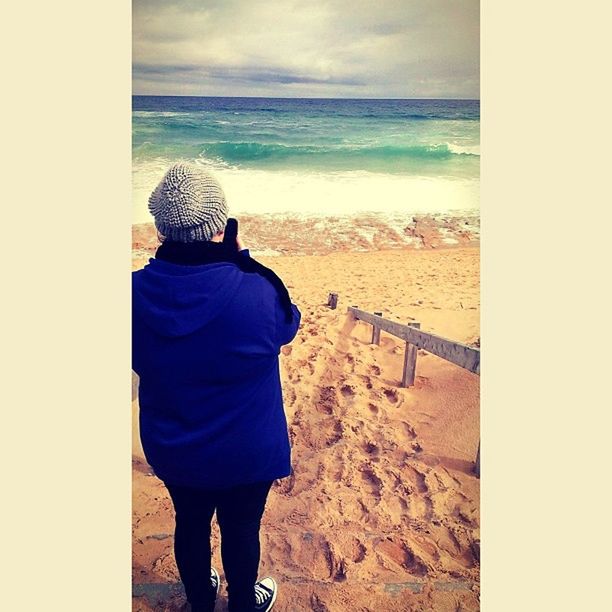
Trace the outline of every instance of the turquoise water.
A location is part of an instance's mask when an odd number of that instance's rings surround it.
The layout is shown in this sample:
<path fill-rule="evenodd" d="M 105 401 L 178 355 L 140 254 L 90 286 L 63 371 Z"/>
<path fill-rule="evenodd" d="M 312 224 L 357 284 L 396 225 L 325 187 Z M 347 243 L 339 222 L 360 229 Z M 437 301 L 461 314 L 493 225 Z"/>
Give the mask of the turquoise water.
<path fill-rule="evenodd" d="M 279 198 L 286 202 L 285 209 L 291 210 L 289 199 L 303 203 L 306 196 L 313 210 L 354 206 L 360 209 L 376 206 L 369 194 L 364 202 L 362 195 L 384 190 L 389 200 L 387 207 L 413 209 L 478 208 L 480 122 L 478 100 L 365 100 L 221 98 L 135 96 L 133 100 L 133 149 L 134 207 L 136 216 L 145 221 L 146 198 L 169 164 L 180 159 L 205 164 L 219 176 L 226 191 L 233 192 L 235 206 L 242 210 L 269 212 L 283 209 Z"/>

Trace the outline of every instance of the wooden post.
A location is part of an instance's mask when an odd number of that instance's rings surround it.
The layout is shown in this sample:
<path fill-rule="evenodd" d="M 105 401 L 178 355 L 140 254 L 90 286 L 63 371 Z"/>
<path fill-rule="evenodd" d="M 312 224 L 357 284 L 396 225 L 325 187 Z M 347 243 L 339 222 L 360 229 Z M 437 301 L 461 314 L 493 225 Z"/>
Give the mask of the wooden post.
<path fill-rule="evenodd" d="M 380 344 L 380 327 L 376 325 L 373 325 L 372 334 L 372 338 L 371 343 L 376 344 Z M 373 314 L 375 315 L 382 316 L 382 312 L 374 312 Z"/>
<path fill-rule="evenodd" d="M 405 346 L 404 364 L 401 385 L 403 387 L 408 387 L 414 385 L 416 369 L 417 352 L 418 350 L 416 346 L 406 341 Z M 406 325 L 419 329 L 420 329 L 420 322 L 410 322 Z"/>
<path fill-rule="evenodd" d="M 475 462 L 474 471 L 475 475 L 479 478 L 480 478 L 480 440 L 479 443 Z"/>
<path fill-rule="evenodd" d="M 329 292 L 328 302 L 328 306 L 332 309 L 336 309 L 337 305 L 338 298 L 338 294 L 333 292 L 331 292 L 330 294 Z"/>

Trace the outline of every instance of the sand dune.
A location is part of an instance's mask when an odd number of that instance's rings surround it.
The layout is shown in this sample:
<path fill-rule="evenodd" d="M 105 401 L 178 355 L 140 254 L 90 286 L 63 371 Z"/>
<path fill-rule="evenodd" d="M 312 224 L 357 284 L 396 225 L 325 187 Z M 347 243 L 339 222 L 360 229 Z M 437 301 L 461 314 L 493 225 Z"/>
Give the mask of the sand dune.
<path fill-rule="evenodd" d="M 348 316 L 345 308 L 352 304 L 399 321 L 419 320 L 423 329 L 463 342 L 479 345 L 479 249 L 472 247 L 403 249 L 368 252 L 340 252 L 324 255 L 258 257 L 283 277 L 303 315 L 297 338 L 282 350 L 281 367 L 284 400 L 292 443 L 294 474 L 274 485 L 263 521 L 261 575 L 273 574 L 281 587 L 275 611 L 410 610 L 475 610 L 479 609 L 479 482 L 471 472 L 479 437 L 479 377 L 420 350 L 415 387 L 400 388 L 404 343 L 382 332 L 380 346 L 370 344 L 371 327 Z M 134 610 L 179 610 L 184 601 L 172 553 L 172 509 L 168 496 L 143 459 L 134 428 Z M 216 522 L 213 531 L 213 559 L 223 578 Z M 339 292 L 339 309 L 331 310 L 325 305 L 329 291 Z M 146 262 L 146 253 L 136 244 L 135 268 Z M 221 597 L 216 610 L 226 610 L 226 597 Z"/>

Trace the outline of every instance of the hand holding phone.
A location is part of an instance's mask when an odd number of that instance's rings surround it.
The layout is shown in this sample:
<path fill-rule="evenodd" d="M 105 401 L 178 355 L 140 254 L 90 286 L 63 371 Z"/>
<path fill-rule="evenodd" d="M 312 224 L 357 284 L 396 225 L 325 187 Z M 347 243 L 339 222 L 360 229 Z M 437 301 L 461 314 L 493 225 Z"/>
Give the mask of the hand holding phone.
<path fill-rule="evenodd" d="M 237 219 L 233 218 L 228 218 L 226 226 L 224 231 L 223 242 L 227 246 L 232 249 L 238 250 L 237 238 L 238 230 L 238 223 Z"/>

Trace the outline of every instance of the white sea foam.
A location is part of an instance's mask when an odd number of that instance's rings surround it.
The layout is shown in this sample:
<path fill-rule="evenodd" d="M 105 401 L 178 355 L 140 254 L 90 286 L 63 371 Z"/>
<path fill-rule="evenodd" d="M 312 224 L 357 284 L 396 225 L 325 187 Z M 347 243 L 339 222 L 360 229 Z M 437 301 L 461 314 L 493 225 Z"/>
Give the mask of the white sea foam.
<path fill-rule="evenodd" d="M 448 228 L 444 227 L 438 227 L 437 229 L 441 237 L 442 242 L 446 244 L 458 244 L 460 240 L 458 240 L 451 235 L 452 233 Z"/>
<path fill-rule="evenodd" d="M 166 117 L 170 117 L 181 116 L 185 113 L 170 111 L 151 111 L 139 110 L 137 111 L 133 111 L 132 114 L 133 118 L 143 118 Z"/>
<path fill-rule="evenodd" d="M 453 153 L 458 154 L 462 154 L 475 155 L 480 156 L 480 145 L 474 145 L 470 146 L 464 145 L 460 145 L 451 143 L 447 143 L 448 149 Z"/>
<path fill-rule="evenodd" d="M 241 213 L 298 213 L 302 215 L 340 215 L 363 212 L 439 213 L 443 212 L 477 210 L 479 206 L 479 179 L 436 178 L 385 174 L 360 171 L 331 173 L 302 173 L 286 171 L 247 170 L 215 165 L 212 169 L 223 187 L 230 207 L 230 214 L 237 216 Z M 152 221 L 147 205 L 149 196 L 171 163 L 167 159 L 156 159 L 144 161 L 135 161 L 133 168 L 132 223 L 142 223 Z"/>

